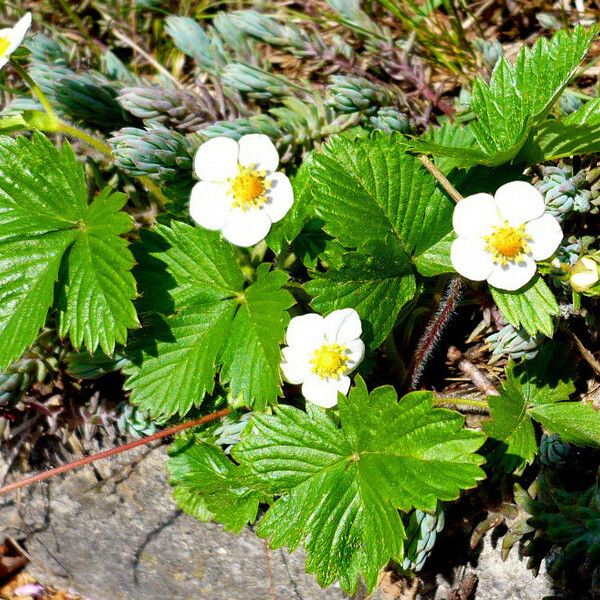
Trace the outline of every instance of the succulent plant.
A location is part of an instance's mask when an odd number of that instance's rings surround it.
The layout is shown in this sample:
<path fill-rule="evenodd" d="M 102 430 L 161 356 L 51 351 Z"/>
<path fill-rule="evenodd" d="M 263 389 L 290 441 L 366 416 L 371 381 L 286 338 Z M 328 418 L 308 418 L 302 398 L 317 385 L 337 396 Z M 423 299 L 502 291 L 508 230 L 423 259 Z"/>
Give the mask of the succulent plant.
<path fill-rule="evenodd" d="M 586 189 L 587 181 L 585 171 L 580 171 L 574 175 L 571 166 L 566 165 L 561 167 L 549 166 L 542 166 L 543 179 L 534 186 L 543 194 L 548 213 L 563 221 L 569 213 L 574 212 L 584 213 L 591 209 L 591 202 L 592 195 L 590 190 Z"/>
<path fill-rule="evenodd" d="M 433 515 L 416 509 L 411 513 L 405 526 L 407 539 L 405 543 L 405 556 L 402 565 L 403 570 L 418 572 L 422 569 L 435 544 L 437 536 L 444 528 L 444 512 L 440 504 Z"/>

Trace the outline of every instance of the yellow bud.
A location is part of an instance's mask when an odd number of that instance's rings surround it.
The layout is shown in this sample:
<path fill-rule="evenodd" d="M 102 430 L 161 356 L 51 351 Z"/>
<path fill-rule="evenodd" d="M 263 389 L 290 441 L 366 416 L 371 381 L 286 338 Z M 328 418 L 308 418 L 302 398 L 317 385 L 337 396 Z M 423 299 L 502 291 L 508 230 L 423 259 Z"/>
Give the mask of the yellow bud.
<path fill-rule="evenodd" d="M 592 258 L 588 256 L 584 256 L 578 260 L 572 268 L 570 277 L 569 279 L 571 287 L 577 292 L 586 292 L 596 284 L 600 278 L 600 274 L 598 268 L 598 263 Z"/>

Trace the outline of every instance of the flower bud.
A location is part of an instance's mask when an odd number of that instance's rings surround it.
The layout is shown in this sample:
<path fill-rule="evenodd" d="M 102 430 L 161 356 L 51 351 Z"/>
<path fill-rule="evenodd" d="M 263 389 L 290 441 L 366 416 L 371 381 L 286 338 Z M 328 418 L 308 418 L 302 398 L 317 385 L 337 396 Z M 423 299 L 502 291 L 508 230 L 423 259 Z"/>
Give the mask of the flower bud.
<path fill-rule="evenodd" d="M 585 292 L 590 290 L 600 279 L 600 275 L 597 262 L 591 256 L 584 256 L 577 261 L 573 267 L 569 279 L 571 287 L 577 292 Z"/>

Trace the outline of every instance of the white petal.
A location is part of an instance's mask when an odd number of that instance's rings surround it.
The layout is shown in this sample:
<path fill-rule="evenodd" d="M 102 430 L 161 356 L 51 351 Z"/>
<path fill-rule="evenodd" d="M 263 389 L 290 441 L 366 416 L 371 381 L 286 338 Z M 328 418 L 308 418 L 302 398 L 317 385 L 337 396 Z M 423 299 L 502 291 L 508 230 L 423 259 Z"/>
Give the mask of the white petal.
<path fill-rule="evenodd" d="M 517 226 L 539 217 L 545 212 L 545 206 L 542 194 L 532 185 L 523 181 L 514 181 L 503 185 L 496 191 L 495 198 L 499 211 L 503 219 L 509 222 L 510 225 Z"/>
<path fill-rule="evenodd" d="M 234 178 L 237 173 L 239 146 L 236 141 L 225 137 L 217 137 L 207 141 L 200 146 L 195 156 L 194 164 L 194 168 L 197 175 L 201 180 L 217 182 L 223 182 L 230 178 Z"/>
<path fill-rule="evenodd" d="M 499 222 L 498 210 L 494 198 L 490 194 L 478 193 L 464 198 L 456 205 L 453 215 L 453 227 L 455 231 L 459 236 L 468 237 L 482 237 L 491 233 L 491 228 Z"/>
<path fill-rule="evenodd" d="M 32 14 L 29 12 L 19 20 L 12 29 L 8 37 L 10 41 L 10 45 L 6 52 L 8 54 L 12 54 L 22 43 L 32 23 Z"/>
<path fill-rule="evenodd" d="M 200 181 L 193 186 L 190 201 L 190 215 L 195 222 L 208 229 L 213 230 L 219 230 L 224 226 L 231 211 L 231 199 L 228 195 L 228 184 Z"/>
<path fill-rule="evenodd" d="M 318 376 L 313 374 L 302 384 L 302 393 L 307 400 L 324 408 L 330 408 L 336 405 L 338 401 L 338 391 L 346 395 L 350 387 L 350 380 L 348 376 L 343 375 L 337 379 L 330 378 L 322 379 Z"/>
<path fill-rule="evenodd" d="M 282 349 L 282 359 L 281 368 L 284 380 L 293 384 L 300 384 L 308 378 L 311 372 L 310 357 L 307 353 L 301 349 L 293 347 L 286 347 Z"/>
<path fill-rule="evenodd" d="M 346 343 L 345 346 L 347 349 L 347 353 L 349 360 L 347 365 L 348 369 L 347 373 L 351 373 L 362 361 L 364 357 L 365 351 L 365 345 L 361 339 L 357 339 Z"/>
<path fill-rule="evenodd" d="M 523 261 L 518 263 L 512 262 L 503 267 L 494 263 L 491 275 L 488 278 L 488 283 L 496 288 L 508 291 L 514 291 L 519 289 L 528 283 L 536 273 L 536 262 L 529 256 L 525 256 Z"/>
<path fill-rule="evenodd" d="M 460 274 L 468 279 L 476 281 L 481 281 L 488 278 L 493 268 L 493 262 L 491 256 L 485 249 L 485 241 L 480 238 L 471 238 L 459 237 L 452 243 L 451 250 L 451 262 L 455 270 Z"/>
<path fill-rule="evenodd" d="M 525 227 L 526 231 L 531 239 L 529 244 L 533 258 L 536 260 L 544 260 L 550 257 L 555 252 L 563 238 L 563 233 L 560 224 L 556 218 L 548 213 L 527 223 Z"/>
<path fill-rule="evenodd" d="M 7 64 L 9 59 L 6 57 L 0 57 L 0 69 L 1 69 Z"/>
<path fill-rule="evenodd" d="M 250 134 L 241 137 L 239 141 L 239 161 L 242 166 L 250 166 L 254 165 L 257 169 L 273 172 L 277 169 L 279 162 L 279 156 L 276 148 L 268 136 L 261 134 Z"/>
<path fill-rule="evenodd" d="M 267 213 L 272 222 L 276 222 L 280 220 L 285 216 L 292 206 L 294 201 L 294 192 L 290 181 L 286 175 L 280 172 L 272 174 L 269 178 L 272 186 L 268 195 L 269 199 L 265 204 L 263 208 Z"/>
<path fill-rule="evenodd" d="M 238 208 L 231 210 L 222 231 L 224 238 L 233 244 L 244 247 L 253 246 L 265 238 L 269 231 L 272 223 L 264 210 L 254 208 L 244 211 Z"/>
<path fill-rule="evenodd" d="M 292 318 L 288 326 L 286 334 L 286 343 L 291 346 L 305 349 L 307 351 L 312 351 L 324 344 L 325 338 L 325 321 L 323 317 L 315 313 L 308 314 L 299 316 Z"/>
<path fill-rule="evenodd" d="M 327 340 L 331 343 L 337 343 L 344 345 L 360 337 L 362 330 L 361 320 L 356 310 L 349 308 L 334 311 L 325 318 L 325 331 Z"/>

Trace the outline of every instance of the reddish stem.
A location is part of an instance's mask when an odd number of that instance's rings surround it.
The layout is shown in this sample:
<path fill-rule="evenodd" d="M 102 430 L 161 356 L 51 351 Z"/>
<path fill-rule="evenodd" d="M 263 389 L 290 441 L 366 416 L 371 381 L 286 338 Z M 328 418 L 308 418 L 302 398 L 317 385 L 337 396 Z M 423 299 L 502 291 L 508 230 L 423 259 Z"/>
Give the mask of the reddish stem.
<path fill-rule="evenodd" d="M 175 434 L 182 431 L 217 419 L 230 413 L 230 409 L 226 408 L 221 410 L 191 421 L 176 425 L 141 439 L 95 454 L 79 459 L 75 461 L 26 478 L 12 483 L 0 488 L 0 495 L 19 489 L 72 470 L 132 449 Z"/>

